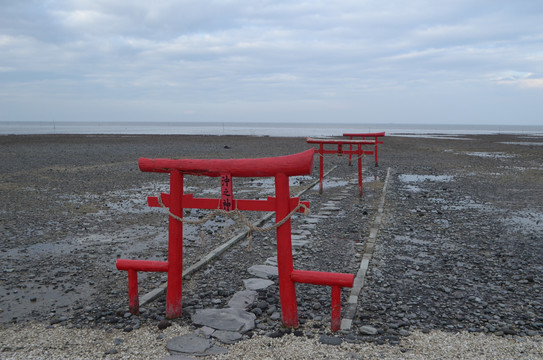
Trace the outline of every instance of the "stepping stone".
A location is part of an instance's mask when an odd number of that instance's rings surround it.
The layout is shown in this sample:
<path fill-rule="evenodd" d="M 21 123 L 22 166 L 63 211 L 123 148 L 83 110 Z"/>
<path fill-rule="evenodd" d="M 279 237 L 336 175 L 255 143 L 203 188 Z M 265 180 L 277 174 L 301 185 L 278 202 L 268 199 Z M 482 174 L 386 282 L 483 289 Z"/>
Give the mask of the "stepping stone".
<path fill-rule="evenodd" d="M 277 267 L 277 257 L 275 256 L 276 257 L 271 257 L 266 259 L 265 264 L 268 265 L 272 266 Z"/>
<path fill-rule="evenodd" d="M 242 334 L 236 332 L 220 330 L 217 330 L 211 335 L 216 338 L 220 341 L 225 344 L 232 344 L 242 339 Z"/>
<path fill-rule="evenodd" d="M 293 240 L 303 240 L 307 238 L 307 236 L 305 235 L 292 235 L 291 238 Z"/>
<path fill-rule="evenodd" d="M 243 280 L 245 288 L 249 290 L 260 290 L 265 289 L 270 286 L 274 284 L 274 282 L 270 280 L 259 278 L 252 278 L 248 279 Z"/>
<path fill-rule="evenodd" d="M 186 356 L 180 353 L 175 353 L 175 355 L 169 355 L 162 359 L 163 360 L 196 360 L 196 358 L 191 356 Z"/>
<path fill-rule="evenodd" d="M 212 347 L 212 343 L 210 339 L 203 338 L 198 336 L 194 334 L 188 334 L 186 335 L 178 336 L 168 340 L 166 347 L 168 351 L 175 353 L 192 354 L 203 354 L 204 352 Z"/>
<path fill-rule="evenodd" d="M 320 222 L 320 219 L 318 218 L 308 218 L 304 220 L 306 221 L 305 222 L 309 224 L 316 224 Z"/>
<path fill-rule="evenodd" d="M 322 344 L 338 346 L 344 341 L 340 338 L 327 336 L 325 335 L 321 335 L 320 339 L 319 339 Z"/>
<path fill-rule="evenodd" d="M 231 331 L 244 333 L 254 328 L 254 322 L 256 315 L 241 309 L 229 308 L 224 309 L 205 309 L 197 310 L 191 317 L 193 323 L 198 325 L 207 326 L 219 330 Z"/>
<path fill-rule="evenodd" d="M 278 270 L 276 266 L 262 265 L 253 265 L 247 270 L 250 274 L 258 277 L 267 279 L 273 276 L 278 276 Z"/>
<path fill-rule="evenodd" d="M 302 229 L 307 229 L 312 230 L 316 229 L 316 224 L 304 224 L 299 227 Z"/>
<path fill-rule="evenodd" d="M 302 235 L 306 236 L 311 235 L 311 232 L 306 230 L 300 229 L 294 229 L 291 231 L 291 235 Z M 314 216 L 316 216 L 315 214 Z"/>
<path fill-rule="evenodd" d="M 202 335 L 207 338 L 209 338 L 212 334 L 212 333 L 216 331 L 216 330 L 207 326 L 203 326 L 198 330 L 197 334 Z"/>
<path fill-rule="evenodd" d="M 311 242 L 310 240 L 293 240 L 292 242 L 292 246 L 295 247 L 301 247 L 299 248 L 306 247 L 310 247 L 308 246 L 312 243 Z"/>
<path fill-rule="evenodd" d="M 338 211 L 342 209 L 340 207 L 332 206 L 325 206 L 327 207 L 323 207 L 322 210 L 327 211 Z"/>
<path fill-rule="evenodd" d="M 235 293 L 229 301 L 228 306 L 232 308 L 236 308 L 245 310 L 249 308 L 253 303 L 255 303 L 258 298 L 258 293 L 252 289 L 241 291 Z M 268 280 L 262 280 L 265 281 L 270 281 Z"/>

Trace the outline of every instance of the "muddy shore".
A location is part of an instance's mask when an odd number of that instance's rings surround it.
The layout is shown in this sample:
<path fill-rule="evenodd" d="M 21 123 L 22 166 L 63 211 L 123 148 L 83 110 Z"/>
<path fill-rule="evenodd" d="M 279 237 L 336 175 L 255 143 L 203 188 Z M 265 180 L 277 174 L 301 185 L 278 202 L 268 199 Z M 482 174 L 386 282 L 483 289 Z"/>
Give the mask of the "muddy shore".
<path fill-rule="evenodd" d="M 374 167 L 372 156 L 364 157 L 364 197 L 356 195 L 356 166 L 347 166 L 347 157 L 325 157 L 325 168 L 338 167 L 328 176 L 322 196 L 315 187 L 302 196 L 315 212 L 344 191 L 353 195 L 341 200 L 341 211 L 318 223 L 311 232 L 315 243 L 295 255 L 295 267 L 304 269 L 356 273 L 363 253 L 388 169 L 390 173 L 384 216 L 352 328 L 337 335 L 349 346 L 402 346 L 422 336 L 439 333 L 473 335 L 514 342 L 516 351 L 528 351 L 533 359 L 543 355 L 541 340 L 543 333 L 543 246 L 543 138 L 512 135 L 480 135 L 439 138 L 386 137 L 379 153 L 379 167 Z M 67 330 L 130 334 L 148 331 L 164 341 L 156 325 L 164 319 L 164 296 L 144 307 L 138 318 L 128 314 L 126 273 L 115 270 L 116 258 L 166 260 L 167 216 L 159 209 L 147 207 L 146 197 L 168 191 L 168 176 L 139 172 L 137 158 L 233 158 L 277 156 L 296 153 L 310 148 L 305 139 L 227 136 L 170 136 L 46 135 L 42 136 L 0 136 L 1 247 L 0 252 L 0 325 L 5 335 L 1 341 L 0 358 L 17 358 L 25 355 L 25 346 L 11 335 L 36 326 L 42 332 Z M 189 316 L 198 308 L 223 307 L 234 292 L 242 289 L 247 267 L 263 263 L 274 254 L 274 233 L 254 235 L 252 252 L 245 241 L 184 281 L 184 315 L 172 323 L 182 329 L 194 329 Z M 303 285 L 299 290 L 300 337 L 309 342 L 329 334 L 329 289 Z M 242 229 L 240 225 L 219 218 L 203 227 L 187 226 L 184 247 L 185 267 L 225 240 L 226 236 Z M 273 183 L 260 179 L 243 179 L 233 184 L 241 199 L 273 197 Z M 196 196 L 217 197 L 220 191 L 216 179 L 186 176 L 185 189 Z M 274 311 L 263 311 L 250 341 L 282 331 L 280 322 L 272 317 Z M 151 273 L 139 276 L 140 294 L 151 290 L 165 282 L 165 274 Z M 313 175 L 294 180 L 291 193 L 296 193 L 318 176 L 318 161 L 314 162 Z M 262 294 L 267 309 L 279 307 L 277 285 Z M 96 345 L 96 357 L 123 358 L 123 351 L 108 353 L 113 345 Z M 203 216 L 203 211 L 189 210 L 185 216 L 197 218 Z M 293 219 L 293 229 L 302 222 L 301 215 Z M 367 325 L 376 330 L 375 334 L 367 334 Z M 251 214 L 253 220 L 262 214 Z M 356 355 L 356 348 L 347 350 Z"/>

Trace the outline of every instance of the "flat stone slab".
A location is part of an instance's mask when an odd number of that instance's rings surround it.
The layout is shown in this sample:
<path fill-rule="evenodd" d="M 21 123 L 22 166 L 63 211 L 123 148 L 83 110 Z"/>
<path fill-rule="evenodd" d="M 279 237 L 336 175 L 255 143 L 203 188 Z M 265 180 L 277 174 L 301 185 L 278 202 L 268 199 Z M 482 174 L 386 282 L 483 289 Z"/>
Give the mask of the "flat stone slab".
<path fill-rule="evenodd" d="M 203 354 L 207 350 L 211 348 L 213 344 L 210 339 L 203 338 L 194 334 L 188 334 L 186 335 L 178 336 L 173 338 L 168 341 L 166 346 L 167 350 L 175 353 L 192 354 Z"/>
<path fill-rule="evenodd" d="M 248 272 L 252 275 L 262 278 L 266 279 L 271 277 L 272 276 L 278 276 L 278 270 L 277 266 L 263 265 L 252 265 L 248 270 Z"/>
<path fill-rule="evenodd" d="M 242 339 L 242 334 L 236 332 L 220 330 L 217 330 L 211 335 L 216 338 L 220 341 L 225 344 L 232 344 Z"/>
<path fill-rule="evenodd" d="M 205 309 L 197 310 L 191 317 L 193 323 L 198 325 L 207 326 L 219 330 L 223 330 L 244 333 L 254 328 L 255 324 L 254 321 L 257 316 L 242 309 L 230 308 L 226 308 L 224 309 Z"/>
<path fill-rule="evenodd" d="M 271 257 L 266 259 L 265 264 L 268 265 L 275 267 L 277 267 L 277 257 L 275 256 L 276 257 Z"/>
<path fill-rule="evenodd" d="M 270 280 L 266 279 L 258 278 L 251 278 L 249 279 L 245 279 L 243 280 L 245 288 L 249 290 L 258 290 L 265 289 L 270 286 L 274 284 L 274 282 Z"/>
<path fill-rule="evenodd" d="M 292 235 L 303 235 L 307 236 L 311 235 L 311 232 L 307 230 L 299 229 L 292 229 L 291 234 Z M 316 216 L 318 215 L 314 215 L 312 216 Z"/>
<path fill-rule="evenodd" d="M 340 338 L 327 336 L 326 335 L 322 335 L 319 340 L 322 344 L 329 345 L 337 346 L 341 344 L 344 341 Z"/>
<path fill-rule="evenodd" d="M 249 308 L 253 304 L 255 303 L 258 298 L 258 293 L 252 289 L 236 292 L 228 302 L 228 306 L 232 308 L 237 308 L 245 310 Z M 259 279 L 259 280 L 268 281 L 268 280 Z"/>
<path fill-rule="evenodd" d="M 311 243 L 311 241 L 309 240 L 293 240 L 291 244 L 292 244 L 293 247 L 308 247 Z"/>
<path fill-rule="evenodd" d="M 196 360 L 196 358 L 191 356 L 186 356 L 180 353 L 176 353 L 175 355 L 169 355 L 162 359 L 163 360 Z"/>

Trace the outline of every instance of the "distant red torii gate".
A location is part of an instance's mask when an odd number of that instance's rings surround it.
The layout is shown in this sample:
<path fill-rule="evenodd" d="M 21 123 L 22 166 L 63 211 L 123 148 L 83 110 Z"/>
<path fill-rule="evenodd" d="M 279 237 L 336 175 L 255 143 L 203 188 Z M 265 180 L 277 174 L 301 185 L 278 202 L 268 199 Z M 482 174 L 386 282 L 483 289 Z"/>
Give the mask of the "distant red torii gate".
<path fill-rule="evenodd" d="M 289 176 L 307 175 L 311 173 L 314 154 L 314 148 L 297 154 L 270 158 L 250 159 L 217 159 L 213 160 L 201 159 L 139 159 L 140 170 L 144 172 L 170 173 L 170 193 L 148 198 L 149 205 L 154 207 L 161 206 L 169 208 L 168 261 L 154 261 L 117 259 L 116 268 L 128 272 L 129 290 L 129 310 L 136 315 L 139 311 L 137 271 L 168 272 L 168 280 L 166 302 L 166 316 L 171 319 L 182 315 L 182 273 L 183 209 L 194 208 L 228 211 L 239 210 L 276 211 L 277 255 L 280 296 L 283 326 L 294 328 L 298 326 L 298 318 L 295 282 L 332 286 L 332 330 L 337 331 L 340 326 L 341 301 L 340 296 L 341 287 L 352 287 L 355 275 L 349 274 L 298 270 L 293 269 L 290 216 L 293 211 L 304 212 L 299 206 L 308 207 L 309 203 L 290 197 L 289 184 Z M 232 177 L 274 177 L 276 198 L 270 197 L 266 200 L 257 200 L 233 199 Z M 200 175 L 221 178 L 221 199 L 194 198 L 192 194 L 183 194 L 183 175 Z"/>
<path fill-rule="evenodd" d="M 323 178 L 324 154 L 336 154 L 340 156 L 344 154 L 354 155 L 358 155 L 358 173 L 359 195 L 361 197 L 363 193 L 362 164 L 362 156 L 364 155 L 373 154 L 373 151 L 365 151 L 362 149 L 362 145 L 375 145 L 375 141 L 365 140 L 353 140 L 331 139 L 317 139 L 307 137 L 306 142 L 312 144 L 319 144 L 319 149 L 314 151 L 320 155 L 319 162 L 319 178 L 320 180 L 319 191 L 322 195 L 323 189 Z M 324 144 L 333 145 L 337 145 L 337 149 L 333 150 L 324 150 Z M 342 145 L 349 145 L 350 150 L 344 150 Z M 356 145 L 357 149 L 352 151 L 352 145 Z"/>
<path fill-rule="evenodd" d="M 363 141 L 364 140 L 369 137 L 370 138 L 374 138 L 375 142 L 374 152 L 375 158 L 375 166 L 378 167 L 378 144 L 383 144 L 383 141 L 379 141 L 379 137 L 383 137 L 385 136 L 385 132 L 380 132 L 378 133 L 343 133 L 343 136 L 347 136 L 352 140 L 356 137 L 361 137 Z M 352 154 L 349 154 L 349 165 L 351 165 L 351 162 Z M 352 150 L 352 145 L 350 145 L 350 150 Z"/>

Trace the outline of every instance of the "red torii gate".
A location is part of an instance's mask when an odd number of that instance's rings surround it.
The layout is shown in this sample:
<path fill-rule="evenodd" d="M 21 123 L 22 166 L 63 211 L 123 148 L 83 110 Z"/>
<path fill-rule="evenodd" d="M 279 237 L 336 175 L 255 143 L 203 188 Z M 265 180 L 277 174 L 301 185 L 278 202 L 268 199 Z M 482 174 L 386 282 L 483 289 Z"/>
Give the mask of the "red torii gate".
<path fill-rule="evenodd" d="M 365 141 L 367 137 L 373 137 L 375 140 L 374 155 L 375 153 L 375 166 L 378 167 L 378 144 L 383 144 L 383 141 L 379 141 L 379 137 L 383 137 L 385 136 L 385 132 L 380 132 L 378 133 L 343 133 L 343 136 L 347 136 L 352 140 L 356 137 L 361 137 L 363 141 L 364 139 Z M 351 162 L 352 154 L 349 154 L 349 165 L 351 165 Z M 352 145 L 350 145 L 350 150 L 352 150 Z"/>
<path fill-rule="evenodd" d="M 118 259 L 116 263 L 117 269 L 128 272 L 129 292 L 129 310 L 136 315 L 139 311 L 137 271 L 168 272 L 168 279 L 166 301 L 166 316 L 171 319 L 182 315 L 182 273 L 183 209 L 194 208 L 224 211 L 244 210 L 276 212 L 277 255 L 282 322 L 285 327 L 298 328 L 298 316 L 295 283 L 305 283 L 332 286 L 332 331 L 339 331 L 341 306 L 340 291 L 342 287 L 353 287 L 354 275 L 350 274 L 297 270 L 293 269 L 290 216 L 295 212 L 304 212 L 303 207 L 308 207 L 309 203 L 290 197 L 289 184 L 289 176 L 307 175 L 311 173 L 314 154 L 314 148 L 301 153 L 278 157 L 254 159 L 178 159 L 139 159 L 140 170 L 144 172 L 170 173 L 170 193 L 148 198 L 149 205 L 153 207 L 162 206 L 169 208 L 168 261 L 155 261 Z M 233 199 L 232 177 L 274 177 L 276 198 L 270 197 L 266 200 L 255 200 Z M 192 194 L 183 194 L 183 175 L 221 177 L 221 199 L 194 198 Z"/>
<path fill-rule="evenodd" d="M 314 151 L 320 155 L 319 164 L 320 165 L 319 174 L 320 184 L 319 191 L 322 195 L 323 189 L 323 164 L 324 154 L 337 154 L 339 157 L 343 154 L 349 154 L 350 158 L 353 154 L 358 156 L 358 173 L 359 195 L 361 197 L 363 193 L 362 166 L 362 156 L 364 155 L 373 154 L 373 151 L 366 151 L 362 149 L 362 145 L 375 145 L 376 141 L 366 140 L 352 140 L 330 139 L 316 139 L 307 137 L 307 143 L 314 144 L 319 144 L 319 149 Z M 337 150 L 324 150 L 324 144 L 330 144 L 337 145 Z M 350 150 L 344 150 L 342 145 L 349 145 Z M 353 145 L 357 146 L 357 150 L 352 150 Z"/>

